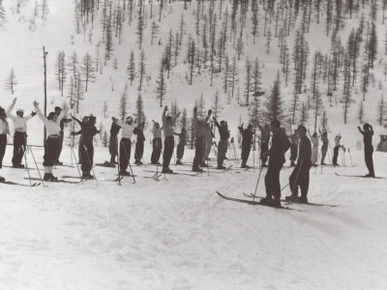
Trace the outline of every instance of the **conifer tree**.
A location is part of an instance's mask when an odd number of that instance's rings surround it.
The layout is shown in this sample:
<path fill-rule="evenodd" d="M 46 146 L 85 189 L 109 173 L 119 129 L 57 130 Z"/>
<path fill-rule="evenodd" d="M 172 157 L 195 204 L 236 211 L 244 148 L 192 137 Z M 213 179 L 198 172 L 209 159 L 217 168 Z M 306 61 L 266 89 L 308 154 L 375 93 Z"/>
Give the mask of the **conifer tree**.
<path fill-rule="evenodd" d="M 127 74 L 127 76 L 130 82 L 130 85 L 131 87 L 134 80 L 136 75 L 135 64 L 134 54 L 133 49 L 130 53 L 129 61 L 128 66 L 126 70 Z"/>
<path fill-rule="evenodd" d="M 146 59 L 144 50 L 141 50 L 139 66 L 139 73 L 138 71 L 139 77 L 139 85 L 138 90 L 141 91 L 146 72 L 146 65 L 145 61 Z"/>
<path fill-rule="evenodd" d="M 159 26 L 155 20 L 152 21 L 151 30 L 151 45 L 153 45 L 154 38 L 159 34 L 160 30 L 160 24 Z"/>
<path fill-rule="evenodd" d="M 85 83 L 85 91 L 89 90 L 88 89 L 88 85 L 89 81 L 93 81 L 95 78 L 95 68 L 92 59 L 91 55 L 88 53 L 86 53 L 83 59 L 83 65 L 81 68 L 81 72 L 83 76 L 83 79 Z"/>
<path fill-rule="evenodd" d="M 139 93 L 136 102 L 136 111 L 135 115 L 137 119 L 137 123 L 139 124 L 141 123 L 145 124 L 146 123 L 146 119 L 144 111 L 144 107 L 143 100 L 141 93 Z"/>
<path fill-rule="evenodd" d="M 268 97 L 266 105 L 266 109 L 264 114 L 266 119 L 266 121 L 279 120 L 280 122 L 284 119 L 283 102 L 281 97 L 280 84 L 280 79 L 279 72 L 277 72 L 277 76 L 276 80 L 275 80 L 272 88 L 271 93 Z"/>
<path fill-rule="evenodd" d="M 14 95 L 15 89 L 15 88 L 18 83 L 16 79 L 14 69 L 12 68 L 6 81 L 5 88 L 6 90 L 10 91 L 12 95 Z"/>
<path fill-rule="evenodd" d="M 55 73 L 58 83 L 58 88 L 61 93 L 61 96 L 63 96 L 64 86 L 66 79 L 66 74 L 67 76 L 66 70 L 65 55 L 64 51 L 60 51 L 57 56 L 56 62 L 55 65 Z"/>
<path fill-rule="evenodd" d="M 127 84 L 126 84 L 123 92 L 120 99 L 119 116 L 123 123 L 127 115 L 128 103 L 127 86 Z"/>
<path fill-rule="evenodd" d="M 161 65 L 159 73 L 158 78 L 156 81 L 157 87 L 156 86 L 156 91 L 157 99 L 159 99 L 159 106 L 162 107 L 163 107 L 163 103 L 164 97 L 166 94 L 166 85 L 164 71 L 164 67 L 165 66 Z"/>

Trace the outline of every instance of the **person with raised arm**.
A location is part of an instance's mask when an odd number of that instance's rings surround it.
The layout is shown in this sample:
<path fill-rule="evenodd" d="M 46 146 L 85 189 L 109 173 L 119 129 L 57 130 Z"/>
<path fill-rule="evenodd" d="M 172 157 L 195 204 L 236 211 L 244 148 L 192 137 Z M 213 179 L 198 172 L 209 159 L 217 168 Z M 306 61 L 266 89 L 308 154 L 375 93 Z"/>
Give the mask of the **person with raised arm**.
<path fill-rule="evenodd" d="M 73 136 L 81 134 L 83 136 L 80 140 L 80 146 L 79 146 L 81 158 L 81 162 L 82 178 L 85 179 L 92 179 L 95 177 L 89 173 L 93 167 L 94 153 L 93 138 L 99 132 L 95 125 L 96 123 L 96 117 L 92 115 L 82 119 L 82 121 L 73 116 L 70 116 L 80 125 L 81 129 L 76 132 L 71 132 L 72 137 Z"/>
<path fill-rule="evenodd" d="M 195 155 L 194 157 L 192 171 L 197 172 L 201 172 L 203 171 L 201 167 L 203 161 L 203 157 L 205 148 L 205 135 L 206 125 L 212 113 L 212 109 L 208 110 L 208 113 L 204 120 L 200 119 L 198 119 L 197 114 L 197 109 L 195 106 L 194 111 L 194 127 L 196 139 L 195 142 Z"/>
<path fill-rule="evenodd" d="M 9 134 L 9 125 L 6 118 L 6 113 L 4 109 L 5 108 L 0 107 L 0 169 L 2 168 L 2 164 L 5 153 L 7 142 L 7 134 Z M 5 180 L 1 175 L 0 178 L 0 182 L 4 182 Z"/>
<path fill-rule="evenodd" d="M 175 133 L 175 135 L 179 136 L 179 139 L 176 152 L 176 165 L 183 165 L 182 161 L 181 161 L 184 155 L 185 148 L 187 141 L 187 132 L 185 128 L 181 128 L 181 133 Z"/>
<path fill-rule="evenodd" d="M 48 116 L 44 116 L 39 107 L 39 105 L 35 100 L 33 103 L 36 112 L 41 120 L 43 121 L 46 128 L 47 136 L 44 146 L 44 155 L 43 160 L 44 158 L 43 164 L 45 172 L 44 177 L 44 181 L 57 181 L 57 177 L 52 174 L 53 166 L 57 156 L 57 152 L 59 147 L 60 137 L 60 121 L 64 116 L 66 111 L 62 111 L 59 116 L 54 112 L 50 112 Z"/>
<path fill-rule="evenodd" d="M 65 123 L 68 123 L 72 121 L 72 119 L 70 118 L 66 118 L 66 115 L 60 122 L 61 132 L 60 130 L 60 135 L 59 146 L 56 159 L 54 163 L 54 165 L 63 165 L 63 162 L 59 161 L 60 157 L 62 151 L 64 139 L 64 129 Z M 62 110 L 62 108 L 58 106 L 57 105 L 54 109 L 54 112 L 59 116 Z"/>
<path fill-rule="evenodd" d="M 17 98 L 14 98 L 12 103 L 10 107 L 6 110 L 6 116 L 13 121 L 14 131 L 15 129 L 13 144 L 14 144 L 13 153 L 12 163 L 14 168 L 24 168 L 24 166 L 21 162 L 26 148 L 27 140 L 27 121 L 36 115 L 36 113 L 32 111 L 30 115 L 24 117 L 24 110 L 20 109 L 16 109 L 16 116 L 11 114 L 11 110 L 12 111 L 17 100 Z"/>
<path fill-rule="evenodd" d="M 161 154 L 162 148 L 162 137 L 161 139 L 162 133 L 159 123 L 152 120 L 153 122 L 152 134 L 153 133 L 152 147 L 151 164 L 155 164 L 153 165 L 159 164 L 159 159 Z"/>
<path fill-rule="evenodd" d="M 339 134 L 335 137 L 334 141 L 335 139 L 335 144 L 333 156 L 332 163 L 333 166 L 338 166 L 338 165 L 337 161 L 340 147 L 341 147 L 340 142 L 342 137 L 339 132 Z"/>
<path fill-rule="evenodd" d="M 321 165 L 326 165 L 325 163 L 325 159 L 327 152 L 329 143 L 327 130 L 324 130 L 320 137 L 323 144 L 322 143 L 321 150 Z"/>
<path fill-rule="evenodd" d="M 167 116 L 168 106 L 165 106 L 162 116 L 162 127 L 164 134 L 164 145 L 163 160 L 163 164 L 162 173 L 173 173 L 173 172 L 169 167 L 171 158 L 173 154 L 174 148 L 174 133 L 173 125 L 178 117 L 180 113 L 180 112 L 177 114 L 175 118 L 172 118 L 172 116 L 168 115 Z"/>
<path fill-rule="evenodd" d="M 136 127 L 133 132 L 136 136 L 137 134 L 137 139 L 135 149 L 135 164 L 138 165 L 143 165 L 142 159 L 144 151 L 144 147 L 145 137 L 143 130 L 144 130 L 144 123 L 142 122 L 143 123 L 139 123 L 137 127 Z"/>
<path fill-rule="evenodd" d="M 311 141 L 312 146 L 311 161 L 312 166 L 317 166 L 318 153 L 319 145 L 319 140 L 320 136 L 316 133 L 318 132 L 314 132 L 313 135 L 310 135 L 310 131 L 308 131 L 309 136 Z"/>
<path fill-rule="evenodd" d="M 371 125 L 367 123 L 366 122 L 363 126 L 363 131 L 359 125 L 358 128 L 359 132 L 363 135 L 364 146 L 365 160 L 366 165 L 369 172 L 365 177 L 369 177 L 374 178 L 375 176 L 373 160 L 373 151 L 372 138 L 374 134 L 374 133 L 373 129 Z"/>
<path fill-rule="evenodd" d="M 220 137 L 220 141 L 218 143 L 217 168 L 218 169 L 226 169 L 224 165 L 223 164 L 224 159 L 225 159 L 228 146 L 228 140 L 230 136 L 230 132 L 228 129 L 228 125 L 226 121 L 222 120 L 219 125 L 215 116 L 213 118 L 214 122 L 218 129 Z"/>
<path fill-rule="evenodd" d="M 112 118 L 112 123 L 110 129 L 109 148 L 109 152 L 111 157 L 110 160 L 110 162 L 106 164 L 112 167 L 115 167 L 116 162 L 116 158 L 118 154 L 118 137 L 117 137 L 121 128 L 121 127 L 117 125 L 117 119 L 113 117 Z"/>
<path fill-rule="evenodd" d="M 128 116 L 125 120 L 125 122 L 123 122 L 118 120 L 117 119 L 116 124 L 121 127 L 122 130 L 121 135 L 120 148 L 119 150 L 120 154 L 119 161 L 120 171 L 120 175 L 126 176 L 130 176 L 130 174 L 127 170 L 130 160 L 132 142 L 131 139 L 134 130 L 136 126 L 136 123 L 131 116 Z"/>
<path fill-rule="evenodd" d="M 248 168 L 250 167 L 246 164 L 249 157 L 253 138 L 255 131 L 253 127 L 254 126 L 250 124 L 246 127 L 248 128 L 243 128 L 243 122 L 239 128 L 238 126 L 238 128 L 242 135 L 242 148 L 241 157 L 242 161 L 241 168 Z"/>
<path fill-rule="evenodd" d="M 268 158 L 268 154 L 267 153 L 269 149 L 270 132 L 271 132 L 270 126 L 269 124 L 265 124 L 265 126 L 263 127 L 258 123 L 257 125 L 260 130 L 261 134 L 261 147 L 260 145 L 261 153 L 260 152 L 261 166 L 264 167 L 268 167 L 268 165 L 266 163 Z"/>

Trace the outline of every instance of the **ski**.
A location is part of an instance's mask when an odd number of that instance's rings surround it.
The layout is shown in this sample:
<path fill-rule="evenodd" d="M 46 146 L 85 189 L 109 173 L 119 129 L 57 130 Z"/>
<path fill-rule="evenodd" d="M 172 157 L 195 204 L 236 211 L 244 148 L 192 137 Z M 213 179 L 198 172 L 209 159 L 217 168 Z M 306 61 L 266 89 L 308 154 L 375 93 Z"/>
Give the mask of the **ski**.
<path fill-rule="evenodd" d="M 217 194 L 224 199 L 237 202 L 244 203 L 252 205 L 257 205 L 269 207 L 277 209 L 293 210 L 297 211 L 301 211 L 302 210 L 297 210 L 286 206 L 276 207 L 266 204 L 262 203 L 259 201 L 255 201 L 243 199 L 235 198 L 226 196 L 222 194 L 218 191 L 216 191 Z"/>
<path fill-rule="evenodd" d="M 284 202 L 286 205 L 297 204 L 305 205 L 316 206 L 334 207 L 338 207 L 340 205 L 330 204 L 326 204 L 310 202 L 304 203 L 292 201 L 285 199 L 281 199 L 281 202 Z M 244 192 L 243 191 L 243 195 L 249 198 L 263 198 L 264 197 L 256 196 L 254 197 L 253 194 L 248 194 Z"/>
<path fill-rule="evenodd" d="M 370 177 L 363 175 L 346 175 L 335 173 L 336 176 L 345 177 L 350 177 L 363 178 L 372 179 L 370 180 L 375 179 L 387 179 L 387 177 L 375 176 L 377 177 Z"/>
<path fill-rule="evenodd" d="M 165 175 L 182 175 L 189 176 L 193 177 L 200 176 L 204 173 L 206 172 L 193 172 L 194 174 L 185 173 L 181 172 L 177 172 L 169 173 L 158 172 L 158 174 Z M 147 170 L 142 170 L 145 172 L 150 172 L 156 174 L 156 172 L 155 171 Z"/>
<path fill-rule="evenodd" d="M 63 183 L 74 184 L 78 184 L 82 182 L 82 180 L 78 181 L 71 181 L 62 179 L 59 179 L 55 180 L 44 180 L 44 182 L 57 183 Z M 41 179 L 39 178 L 32 177 L 30 178 L 26 177 L 23 179 L 28 179 L 41 181 Z"/>
<path fill-rule="evenodd" d="M 115 164 L 108 163 L 104 162 L 106 163 L 98 163 L 94 165 L 96 166 L 105 167 L 114 168 L 116 167 Z"/>
<path fill-rule="evenodd" d="M 27 184 L 21 183 L 10 181 L 0 181 L 0 184 L 13 185 L 15 185 L 27 187 L 35 187 L 40 185 L 42 183 L 40 182 L 35 182 L 31 184 Z"/>
<path fill-rule="evenodd" d="M 96 178 L 83 178 L 78 176 L 74 176 L 65 175 L 61 176 L 61 178 L 68 179 L 81 179 L 81 181 L 93 180 L 102 181 L 109 181 L 113 182 L 118 181 L 123 179 L 123 176 L 120 176 L 120 178 L 117 177 L 116 179 L 112 179 Z"/>

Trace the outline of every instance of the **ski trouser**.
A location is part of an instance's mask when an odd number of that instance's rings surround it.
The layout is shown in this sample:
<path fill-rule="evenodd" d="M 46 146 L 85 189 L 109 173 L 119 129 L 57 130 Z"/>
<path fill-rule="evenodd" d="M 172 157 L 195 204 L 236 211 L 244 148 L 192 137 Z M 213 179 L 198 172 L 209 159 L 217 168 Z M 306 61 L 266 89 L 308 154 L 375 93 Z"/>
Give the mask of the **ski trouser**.
<path fill-rule="evenodd" d="M 268 168 L 266 175 L 265 176 L 265 180 L 266 196 L 269 198 L 273 198 L 277 200 L 280 200 L 281 195 L 280 180 L 280 171 L 283 165 L 283 163 L 274 163 L 270 164 L 270 162 Z"/>
<path fill-rule="evenodd" d="M 135 161 L 137 162 L 141 161 L 142 157 L 143 157 L 144 149 L 144 141 L 138 141 L 137 143 L 136 141 L 135 154 Z"/>
<path fill-rule="evenodd" d="M 197 137 L 195 143 L 195 154 L 193 162 L 193 170 L 199 169 L 200 168 L 199 165 L 201 165 L 203 161 L 203 158 L 205 146 L 205 141 L 203 137 Z"/>
<path fill-rule="evenodd" d="M 173 154 L 174 146 L 174 137 L 172 136 L 166 136 L 164 140 L 164 144 L 163 161 L 163 169 L 169 169 L 170 161 Z"/>
<path fill-rule="evenodd" d="M 268 157 L 266 153 L 268 150 L 268 143 L 264 142 L 262 142 L 261 146 L 261 150 L 260 157 L 262 162 L 262 166 L 264 164 L 266 164 Z"/>
<path fill-rule="evenodd" d="M 91 170 L 93 165 L 94 151 L 94 147 L 92 143 L 93 142 L 83 142 L 80 147 L 80 153 L 82 157 L 81 169 L 83 173 L 90 173 Z"/>
<path fill-rule="evenodd" d="M 26 140 L 27 136 L 25 132 L 23 132 L 15 131 L 14 138 L 14 143 L 13 156 L 12 161 L 13 165 L 17 165 L 21 164 L 24 153 L 26 146 Z"/>
<path fill-rule="evenodd" d="M 225 158 L 227 150 L 228 144 L 228 140 L 226 139 L 222 140 L 220 140 L 218 144 L 218 152 L 217 159 L 218 167 L 221 166 L 223 166 L 223 162 Z"/>
<path fill-rule="evenodd" d="M 315 165 L 317 163 L 318 153 L 318 145 L 314 145 L 312 146 L 312 150 L 311 159 L 312 165 Z"/>
<path fill-rule="evenodd" d="M 131 149 L 131 145 L 132 143 L 130 139 L 128 138 L 121 138 L 120 145 L 120 156 L 119 160 L 120 166 L 120 171 L 126 171 L 126 170 L 128 167 L 130 159 Z"/>
<path fill-rule="evenodd" d="M 298 148 L 297 144 L 293 143 L 290 146 L 290 160 L 293 164 L 296 160 L 298 155 Z"/>
<path fill-rule="evenodd" d="M 370 175 L 374 176 L 375 175 L 374 171 L 373 158 L 373 146 L 365 146 L 364 150 L 365 156 L 365 162 Z"/>
<path fill-rule="evenodd" d="M 211 151 L 212 144 L 212 140 L 206 140 L 205 138 L 204 145 L 204 149 L 202 162 L 204 163 L 208 158 Z"/>
<path fill-rule="evenodd" d="M 58 146 L 59 148 L 59 135 L 54 135 L 56 136 L 48 136 L 45 142 L 45 150 L 43 160 L 44 158 L 43 165 L 46 167 L 51 167 L 53 166 L 55 161 L 56 161 Z"/>
<path fill-rule="evenodd" d="M 289 178 L 289 183 L 292 197 L 297 197 L 298 195 L 298 188 L 300 188 L 301 194 L 301 198 L 306 199 L 309 187 L 310 171 L 310 166 L 300 166 L 298 163 L 294 169 L 291 174 Z"/>
<path fill-rule="evenodd" d="M 55 161 L 59 162 L 60 156 L 62 151 L 64 138 L 64 134 L 63 131 L 61 131 L 59 137 L 59 139 L 58 144 L 59 142 L 57 153 L 56 159 Z"/>
<path fill-rule="evenodd" d="M 5 153 L 7 142 L 7 135 L 5 134 L 0 134 L 0 169 L 2 168 L 2 164 Z"/>
<path fill-rule="evenodd" d="M 178 160 L 181 160 L 183 158 L 185 149 L 185 144 L 181 143 L 178 143 L 177 147 L 177 151 L 176 156 Z"/>
<path fill-rule="evenodd" d="M 334 149 L 334 153 L 332 163 L 333 165 L 337 165 L 337 161 L 339 152 L 340 146 L 335 146 Z"/>
<path fill-rule="evenodd" d="M 153 148 L 151 159 L 151 163 L 154 164 L 156 164 L 159 160 L 161 154 L 162 146 L 162 142 L 161 138 L 154 138 L 152 142 Z"/>
<path fill-rule="evenodd" d="M 251 144 L 250 143 L 246 144 L 245 145 L 242 141 L 242 151 L 241 153 L 242 165 L 246 165 L 247 161 L 249 157 L 251 148 Z"/>
<path fill-rule="evenodd" d="M 109 142 L 109 152 L 111 156 L 110 162 L 113 163 L 114 163 L 116 158 L 118 154 L 118 140 L 117 136 L 111 136 Z"/>
<path fill-rule="evenodd" d="M 82 160 L 81 149 L 81 144 L 83 144 L 83 136 L 81 135 L 79 139 L 78 150 L 78 159 L 79 157 L 78 163 L 81 164 L 82 164 Z"/>
<path fill-rule="evenodd" d="M 321 147 L 321 164 L 324 164 L 325 158 L 327 153 L 328 147 L 328 143 L 323 143 L 323 145 Z"/>

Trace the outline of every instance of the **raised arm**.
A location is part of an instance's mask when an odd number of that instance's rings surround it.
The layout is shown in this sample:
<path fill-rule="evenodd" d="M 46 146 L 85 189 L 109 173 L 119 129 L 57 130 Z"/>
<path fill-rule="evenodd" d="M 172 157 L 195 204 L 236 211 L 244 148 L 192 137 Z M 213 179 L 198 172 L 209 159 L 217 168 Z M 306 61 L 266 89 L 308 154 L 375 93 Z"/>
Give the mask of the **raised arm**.
<path fill-rule="evenodd" d="M 38 116 L 45 124 L 48 120 L 46 117 L 47 116 L 44 116 L 39 107 L 39 102 L 38 104 L 35 100 L 33 103 L 33 105 Z"/>
<path fill-rule="evenodd" d="M 12 111 L 17 100 L 17 98 L 14 98 L 12 103 L 8 108 L 6 111 L 6 116 L 12 120 L 13 120 L 17 117 L 9 113 Z"/>
<path fill-rule="evenodd" d="M 78 123 L 81 125 L 82 125 L 82 121 L 75 117 L 76 116 L 70 115 L 72 119 L 73 119 Z"/>

